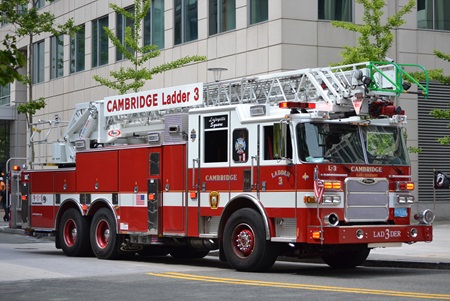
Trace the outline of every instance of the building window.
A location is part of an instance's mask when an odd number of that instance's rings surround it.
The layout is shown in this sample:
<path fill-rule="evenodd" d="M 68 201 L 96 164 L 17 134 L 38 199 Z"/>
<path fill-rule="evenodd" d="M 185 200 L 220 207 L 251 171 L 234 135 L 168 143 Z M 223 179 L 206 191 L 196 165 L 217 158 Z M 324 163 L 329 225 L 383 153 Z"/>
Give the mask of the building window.
<path fill-rule="evenodd" d="M 121 14 L 117 13 L 116 16 L 116 36 L 119 40 L 121 44 L 125 46 L 125 34 L 126 30 L 124 30 L 128 27 L 132 29 L 133 32 L 134 28 L 134 20 L 129 18 Z M 120 50 L 120 49 L 116 47 L 116 61 L 122 60 L 125 58 L 123 53 Z M 127 12 L 134 15 L 134 7 L 130 7 L 124 10 L 128 11 Z M 133 50 L 128 47 L 128 51 L 133 52 Z"/>
<path fill-rule="evenodd" d="M 36 9 L 39 9 L 45 6 L 45 0 L 38 0 L 36 3 Z"/>
<path fill-rule="evenodd" d="M 144 19 L 144 45 L 156 45 L 160 49 L 164 49 L 164 0 L 153 0 L 149 11 L 146 15 Z"/>
<path fill-rule="evenodd" d="M 108 64 L 108 37 L 103 27 L 108 27 L 108 16 L 92 21 L 92 67 L 97 67 L 103 65 Z"/>
<path fill-rule="evenodd" d="M 417 0 L 417 12 L 418 22 L 417 27 L 419 28 L 439 30 L 450 30 L 450 1 L 446 0 Z"/>
<path fill-rule="evenodd" d="M 44 55 L 45 49 L 44 45 L 44 40 L 41 41 L 33 44 L 33 63 L 32 78 L 32 82 L 35 83 L 39 83 L 44 81 L 44 67 L 45 59 Z"/>
<path fill-rule="evenodd" d="M 209 0 L 209 35 L 213 35 L 219 33 L 235 29 L 236 23 L 236 0 Z"/>
<path fill-rule="evenodd" d="M 319 0 L 318 5 L 318 20 L 334 20 L 351 22 L 353 21 L 352 14 L 352 0 Z"/>
<path fill-rule="evenodd" d="M 0 105 L 9 105 L 10 103 L 10 84 L 8 84 L 4 86 L 0 86 Z"/>
<path fill-rule="evenodd" d="M 198 7 L 197 0 L 174 0 L 174 4 L 175 9 L 174 13 L 175 27 L 175 37 L 174 41 L 175 45 L 195 40 L 198 38 Z"/>
<path fill-rule="evenodd" d="M 249 12 L 250 24 L 253 24 L 265 21 L 269 20 L 268 19 L 268 0 L 250 0 L 249 3 Z"/>
<path fill-rule="evenodd" d="M 71 39 L 70 44 L 70 73 L 82 71 L 85 69 L 85 26 L 81 24 L 80 28 Z"/>
<path fill-rule="evenodd" d="M 51 39 L 51 79 L 54 79 L 60 77 L 64 75 L 64 67 L 63 69 L 64 61 L 64 53 L 63 36 L 52 36 Z"/>

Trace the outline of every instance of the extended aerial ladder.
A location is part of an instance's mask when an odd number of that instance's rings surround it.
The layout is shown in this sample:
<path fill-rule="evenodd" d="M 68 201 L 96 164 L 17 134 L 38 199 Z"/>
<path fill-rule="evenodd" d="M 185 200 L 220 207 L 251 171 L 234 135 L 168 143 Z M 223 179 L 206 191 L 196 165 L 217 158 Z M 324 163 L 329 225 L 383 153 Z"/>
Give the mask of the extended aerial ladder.
<path fill-rule="evenodd" d="M 413 64 L 399 64 L 388 62 L 364 62 L 349 65 L 319 68 L 311 68 L 243 78 L 220 81 L 203 84 L 203 101 L 195 107 L 203 107 L 246 104 L 258 104 L 268 106 L 277 106 L 282 101 L 296 101 L 308 104 L 302 111 L 318 117 L 346 116 L 346 114 L 369 116 L 376 111 L 376 116 L 388 111 L 389 116 L 398 113 L 398 108 L 393 105 L 397 97 L 402 93 L 413 93 L 428 96 L 428 74 L 422 66 Z M 52 162 L 58 164 L 71 164 L 75 162 L 75 149 L 83 149 L 100 145 L 144 143 L 149 131 L 164 130 L 164 118 L 168 113 L 187 112 L 192 106 L 161 110 L 144 110 L 130 114 L 123 114 L 111 116 L 104 116 L 104 100 L 77 104 L 72 118 L 67 124 L 64 134 L 58 132 L 56 142 L 52 143 Z M 50 122 L 39 121 L 37 125 L 47 125 L 47 132 L 44 139 L 32 138 L 31 144 L 42 144 L 48 142 L 48 131 L 55 127 L 59 128 L 63 122 L 58 120 Z M 405 70 L 411 68 L 422 70 L 426 78 L 424 86 Z M 412 83 L 417 86 L 417 91 L 409 92 Z M 121 135 L 107 135 L 114 129 Z"/>

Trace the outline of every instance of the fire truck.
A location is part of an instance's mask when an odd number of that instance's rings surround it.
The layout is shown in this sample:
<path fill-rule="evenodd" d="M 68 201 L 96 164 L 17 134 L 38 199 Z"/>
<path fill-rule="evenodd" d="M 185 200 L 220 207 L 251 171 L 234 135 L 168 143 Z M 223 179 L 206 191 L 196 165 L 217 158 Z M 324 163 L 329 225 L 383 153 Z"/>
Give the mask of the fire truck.
<path fill-rule="evenodd" d="M 11 172 L 12 226 L 55 236 L 55 246 L 69 256 L 95 256 L 103 260 L 136 256 L 171 256 L 175 258 L 202 258 L 214 250 L 237 271 L 263 271 L 269 269 L 280 256 L 300 258 L 320 258 L 332 268 L 350 268 L 363 264 L 371 249 L 432 241 L 433 212 L 428 209 L 420 212 L 413 194 L 414 186 L 406 141 L 405 125 L 407 118 L 398 103 L 400 95 L 407 93 L 428 95 L 428 80 L 419 82 L 406 71 L 417 68 L 427 74 L 423 66 L 385 62 L 365 62 L 344 66 L 304 69 L 208 83 L 197 83 L 108 97 L 98 101 L 77 104 L 70 122 L 39 120 L 38 124 L 49 130 L 58 128 L 59 134 L 46 134 L 44 138 L 32 137 L 34 145 L 51 144 L 51 156 L 37 156 L 32 168 L 15 168 Z M 50 143 L 51 135 L 57 137 Z"/>

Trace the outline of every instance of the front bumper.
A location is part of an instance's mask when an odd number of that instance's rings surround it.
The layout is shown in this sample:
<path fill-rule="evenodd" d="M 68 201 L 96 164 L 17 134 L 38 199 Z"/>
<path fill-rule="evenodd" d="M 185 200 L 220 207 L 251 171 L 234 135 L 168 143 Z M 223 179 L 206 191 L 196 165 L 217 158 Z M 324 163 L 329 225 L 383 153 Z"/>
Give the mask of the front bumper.
<path fill-rule="evenodd" d="M 432 242 L 432 226 L 419 224 L 417 225 L 383 225 L 369 226 L 365 225 L 351 226 L 328 226 L 324 227 L 316 226 L 312 226 L 308 227 L 308 233 L 307 242 L 311 244 L 364 244 L 387 243 L 403 243 L 426 242 Z"/>

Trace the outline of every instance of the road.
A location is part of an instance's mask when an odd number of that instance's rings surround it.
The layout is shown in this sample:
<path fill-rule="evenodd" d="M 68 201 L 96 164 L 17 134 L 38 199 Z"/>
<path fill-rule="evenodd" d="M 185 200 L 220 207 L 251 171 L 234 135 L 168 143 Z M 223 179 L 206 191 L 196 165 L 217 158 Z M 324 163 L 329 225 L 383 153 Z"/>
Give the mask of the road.
<path fill-rule="evenodd" d="M 237 272 L 213 255 L 199 260 L 176 260 L 168 256 L 164 257 L 144 258 L 136 256 L 133 260 L 121 261 L 99 260 L 93 257 L 79 258 L 66 257 L 60 250 L 55 249 L 53 242 L 45 237 L 40 239 L 20 235 L 0 233 L 0 300 L 122 300 L 276 300 L 280 299 L 303 300 L 434 300 L 450 300 L 450 270 L 408 269 L 361 267 L 350 270 L 334 270 L 325 265 L 287 262 L 278 262 L 268 273 L 247 273 Z"/>

